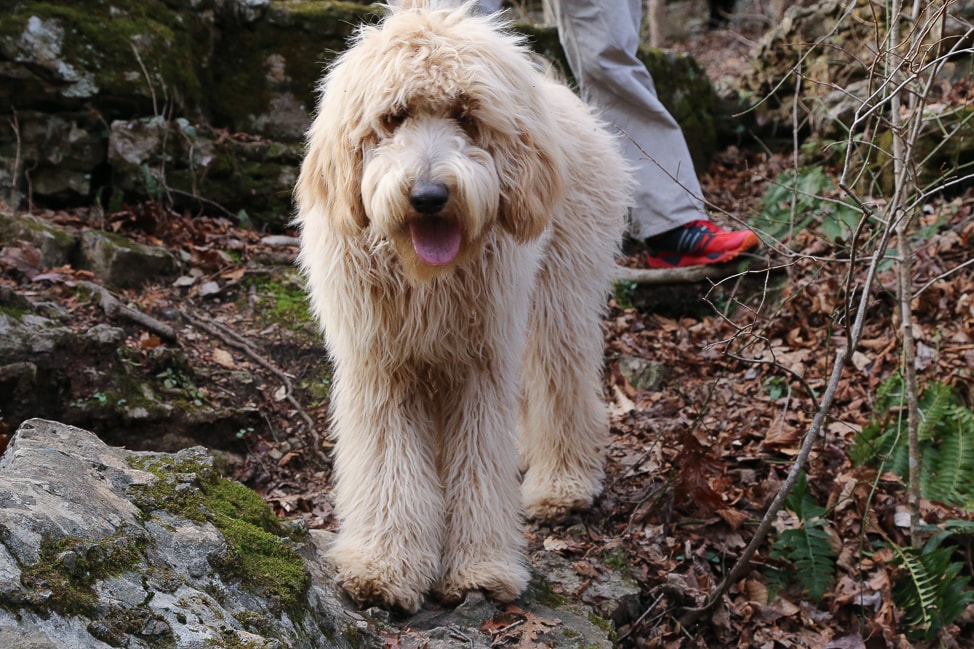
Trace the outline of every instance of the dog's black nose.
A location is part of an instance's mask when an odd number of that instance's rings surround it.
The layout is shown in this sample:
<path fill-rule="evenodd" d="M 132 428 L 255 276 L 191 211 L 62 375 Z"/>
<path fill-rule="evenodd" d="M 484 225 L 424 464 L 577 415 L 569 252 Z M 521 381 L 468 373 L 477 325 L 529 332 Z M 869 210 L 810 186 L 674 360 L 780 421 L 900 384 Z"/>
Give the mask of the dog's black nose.
<path fill-rule="evenodd" d="M 449 190 L 444 183 L 436 181 L 418 181 L 412 188 L 409 195 L 409 200 L 412 207 L 418 212 L 422 214 L 433 215 L 438 213 L 443 210 L 449 198 Z"/>

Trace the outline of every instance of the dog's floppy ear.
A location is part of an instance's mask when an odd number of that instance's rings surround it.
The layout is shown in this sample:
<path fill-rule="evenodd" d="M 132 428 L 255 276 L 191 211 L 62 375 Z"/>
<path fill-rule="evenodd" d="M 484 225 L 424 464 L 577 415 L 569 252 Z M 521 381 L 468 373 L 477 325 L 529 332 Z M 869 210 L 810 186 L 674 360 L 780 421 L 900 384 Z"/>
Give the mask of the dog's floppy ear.
<path fill-rule="evenodd" d="M 538 116 L 520 116 L 517 121 L 519 133 L 508 142 L 503 153 L 495 157 L 501 184 L 501 202 L 499 212 L 499 219 L 502 226 L 522 242 L 538 238 L 550 222 L 554 207 L 563 200 L 567 182 L 567 168 L 559 144 L 549 134 L 557 131 L 547 123 L 548 119 Z M 525 122 L 533 117 L 537 117 L 539 123 L 529 124 Z"/>
<path fill-rule="evenodd" d="M 362 143 L 355 140 L 357 136 L 350 127 L 352 107 L 336 100 L 334 93 L 342 94 L 336 79 L 332 78 L 325 81 L 317 115 L 308 132 L 306 140 L 306 153 L 295 189 L 295 198 L 301 218 L 312 212 L 320 212 L 326 215 L 340 232 L 349 235 L 356 233 L 368 224 L 361 193 L 362 157 Z"/>

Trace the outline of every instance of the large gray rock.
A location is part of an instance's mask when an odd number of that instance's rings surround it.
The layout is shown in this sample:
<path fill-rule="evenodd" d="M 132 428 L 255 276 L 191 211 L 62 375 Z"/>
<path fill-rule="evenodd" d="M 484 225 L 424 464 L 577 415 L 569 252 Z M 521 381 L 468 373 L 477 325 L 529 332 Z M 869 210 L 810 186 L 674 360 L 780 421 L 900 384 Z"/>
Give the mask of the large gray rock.
<path fill-rule="evenodd" d="M 77 238 L 66 230 L 54 226 L 30 215 L 0 211 L 0 245 L 16 245 L 22 242 L 27 242 L 38 250 L 39 256 L 38 263 L 39 269 L 55 267 L 69 263 L 78 243 Z"/>
<path fill-rule="evenodd" d="M 83 649 L 173 647 L 191 649 L 222 647 L 337 649 L 384 646 L 392 637 L 402 646 L 490 648 L 496 640 L 525 641 L 533 646 L 612 647 L 607 634 L 587 607 L 554 595 L 540 577 L 517 606 L 501 609 L 475 593 L 454 610 L 432 607 L 404 620 L 379 610 L 356 611 L 333 583 L 333 571 L 322 556 L 330 536 L 323 531 L 297 532 L 278 522 L 256 494 L 216 476 L 206 451 L 198 446 L 172 454 L 134 452 L 107 446 L 90 432 L 55 422 L 35 419 L 22 424 L 0 461 L 0 647 Z"/>
<path fill-rule="evenodd" d="M 108 160 L 112 168 L 115 186 L 127 193 L 164 201 L 177 206 L 192 206 L 202 201 L 233 214 L 243 213 L 277 229 L 283 229 L 292 217 L 291 192 L 303 153 L 303 144 L 284 143 L 216 130 L 204 124 L 193 124 L 182 118 L 171 121 L 153 117 L 133 120 L 119 120 L 112 123 L 108 143 Z M 301 124 L 302 132 L 308 125 L 306 115 Z"/>
<path fill-rule="evenodd" d="M 113 233 L 96 230 L 86 230 L 81 234 L 80 255 L 80 267 L 90 270 L 107 285 L 118 288 L 135 288 L 150 282 L 157 282 L 163 277 L 174 273 L 177 266 L 175 260 L 168 250 L 160 247 L 144 245 Z"/>
<path fill-rule="evenodd" d="M 883 81 L 882 65 L 876 65 L 886 46 L 875 34 L 885 33 L 888 7 L 865 0 L 819 0 L 815 2 L 789 5 L 780 22 L 765 33 L 754 48 L 749 68 L 740 76 L 737 89 L 756 114 L 758 122 L 791 132 L 796 116 L 799 127 L 806 122 L 815 136 L 826 139 L 844 139 L 852 128 L 865 126 L 853 122 L 854 111 L 876 101 L 876 94 Z M 904 65 L 920 71 L 921 78 L 928 74 L 931 60 L 954 44 L 960 49 L 966 46 L 942 71 L 944 80 L 969 78 L 972 64 L 970 20 L 974 13 L 974 0 L 960 0 L 948 4 L 945 20 L 945 38 L 942 51 L 933 45 L 938 35 L 937 29 L 928 33 L 925 41 Z M 966 116 L 940 115 L 930 118 L 942 122 L 940 138 L 958 124 L 970 134 L 971 128 Z M 901 37 L 906 43 L 930 16 L 923 14 L 919 25 L 912 23 L 905 12 L 900 22 Z M 931 168 L 942 162 L 936 159 Z"/>

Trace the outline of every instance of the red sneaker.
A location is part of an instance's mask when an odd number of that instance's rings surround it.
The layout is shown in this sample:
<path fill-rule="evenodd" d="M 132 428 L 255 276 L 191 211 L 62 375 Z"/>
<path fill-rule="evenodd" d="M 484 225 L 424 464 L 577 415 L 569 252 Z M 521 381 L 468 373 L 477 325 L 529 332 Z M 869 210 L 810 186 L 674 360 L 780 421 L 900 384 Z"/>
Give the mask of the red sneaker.
<path fill-rule="evenodd" d="M 722 263 L 732 260 L 742 253 L 758 247 L 760 242 L 756 234 L 751 230 L 729 231 L 707 220 L 697 220 L 646 240 L 650 249 L 647 255 L 647 263 L 650 268 L 669 268 Z"/>

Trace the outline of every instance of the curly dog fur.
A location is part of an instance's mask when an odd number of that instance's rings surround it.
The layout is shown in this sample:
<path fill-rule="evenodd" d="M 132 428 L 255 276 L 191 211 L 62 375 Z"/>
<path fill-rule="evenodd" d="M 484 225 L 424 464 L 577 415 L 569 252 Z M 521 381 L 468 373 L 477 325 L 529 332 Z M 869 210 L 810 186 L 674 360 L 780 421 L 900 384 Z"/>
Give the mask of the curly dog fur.
<path fill-rule="evenodd" d="M 590 504 L 601 489 L 603 454 L 609 427 L 601 392 L 602 339 L 600 319 L 628 202 L 628 170 L 606 128 L 568 88 L 545 75 L 522 42 L 494 17 L 475 16 L 469 7 L 437 9 L 393 7 L 380 25 L 361 28 L 350 49 L 337 59 L 322 81 L 319 110 L 307 136 L 307 151 L 296 189 L 301 240 L 300 264 L 307 278 L 313 310 L 321 324 L 334 365 L 335 502 L 342 526 L 331 550 L 341 585 L 356 601 L 415 612 L 428 591 L 455 603 L 470 589 L 482 589 L 503 602 L 518 597 L 528 581 L 520 514 L 552 520 Z"/>

